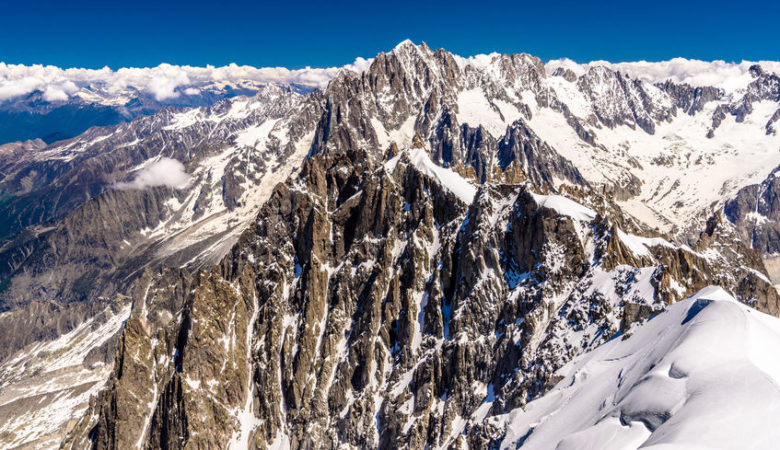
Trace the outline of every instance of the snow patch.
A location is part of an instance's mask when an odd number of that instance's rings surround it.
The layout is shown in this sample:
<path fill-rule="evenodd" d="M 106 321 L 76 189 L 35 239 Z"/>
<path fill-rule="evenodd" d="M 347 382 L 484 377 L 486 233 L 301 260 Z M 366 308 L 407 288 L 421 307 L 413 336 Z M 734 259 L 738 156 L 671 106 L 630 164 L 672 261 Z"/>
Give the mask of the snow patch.
<path fill-rule="evenodd" d="M 558 195 L 543 195 L 531 193 L 534 199 L 538 205 L 547 208 L 554 210 L 560 214 L 567 216 L 579 221 L 589 222 L 595 219 L 597 215 L 595 211 L 576 202 L 568 198 Z"/>
<path fill-rule="evenodd" d="M 462 201 L 467 204 L 471 204 L 477 190 L 473 183 L 452 170 L 441 167 L 435 164 L 430 158 L 426 149 L 413 149 L 411 150 L 405 150 L 386 162 L 384 166 L 389 173 L 393 172 L 403 154 L 407 154 L 412 164 L 422 173 L 432 178 L 455 195 Z"/>

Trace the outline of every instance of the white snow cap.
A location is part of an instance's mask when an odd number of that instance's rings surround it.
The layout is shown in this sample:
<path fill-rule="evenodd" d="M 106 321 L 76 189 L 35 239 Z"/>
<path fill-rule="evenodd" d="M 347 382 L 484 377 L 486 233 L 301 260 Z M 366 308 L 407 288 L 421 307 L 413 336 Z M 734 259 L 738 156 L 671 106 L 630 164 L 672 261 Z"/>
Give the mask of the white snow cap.
<path fill-rule="evenodd" d="M 566 58 L 548 61 L 545 65 L 547 73 L 551 74 L 558 68 L 570 69 L 579 76 L 587 72 L 591 67 L 602 66 L 624 73 L 633 78 L 637 78 L 652 83 L 662 82 L 668 80 L 678 83 L 685 83 L 695 86 L 711 86 L 720 87 L 728 91 L 743 85 L 751 79 L 749 72 L 750 65 L 759 64 L 765 70 L 772 72 L 780 73 L 780 61 L 760 61 L 756 62 L 744 61 L 738 63 L 719 60 L 709 62 L 700 60 L 681 58 L 674 58 L 667 61 L 653 62 L 643 61 L 615 63 L 601 60 L 587 63 L 578 63 Z"/>

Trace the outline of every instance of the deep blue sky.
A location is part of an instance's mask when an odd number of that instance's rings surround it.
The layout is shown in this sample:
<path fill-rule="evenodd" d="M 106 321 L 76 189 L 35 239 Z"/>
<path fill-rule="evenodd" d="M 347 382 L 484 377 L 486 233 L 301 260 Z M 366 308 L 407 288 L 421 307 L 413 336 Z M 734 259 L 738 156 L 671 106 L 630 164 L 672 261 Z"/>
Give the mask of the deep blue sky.
<path fill-rule="evenodd" d="M 39 63 L 70 67 L 91 67 L 154 66 L 162 62 L 196 65 L 237 63 L 257 66 L 316 67 L 341 65 L 352 62 L 356 56 L 370 57 L 393 46 L 405 38 L 426 42 L 433 48 L 441 47 L 464 56 L 493 51 L 531 53 L 546 60 L 566 56 L 580 62 L 601 59 L 616 61 L 668 59 L 677 56 L 708 60 L 723 59 L 729 61 L 769 59 L 780 60 L 780 39 L 777 35 L 780 1 L 746 1 L 734 2 L 704 1 L 605 1 L 601 2 L 538 0 L 532 2 L 440 1 L 431 2 L 400 0 L 353 2 L 248 2 L 188 1 L 81 1 L 5 0 L 0 10 L 0 61 L 11 63 Z"/>

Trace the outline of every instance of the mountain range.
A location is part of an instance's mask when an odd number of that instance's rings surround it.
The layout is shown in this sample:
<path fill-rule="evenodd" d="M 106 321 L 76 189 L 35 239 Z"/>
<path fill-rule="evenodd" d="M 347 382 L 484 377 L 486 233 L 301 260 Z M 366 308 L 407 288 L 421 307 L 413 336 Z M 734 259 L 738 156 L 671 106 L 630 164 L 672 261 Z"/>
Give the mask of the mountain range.
<path fill-rule="evenodd" d="M 774 433 L 779 301 L 774 281 L 780 271 L 780 206 L 775 175 L 780 164 L 780 63 L 704 63 L 684 60 L 633 64 L 546 62 L 527 54 L 462 57 L 405 40 L 391 51 L 326 74 L 318 84 L 247 79 L 217 85 L 210 81 L 177 84 L 165 101 L 144 88 L 120 92 L 85 86 L 59 97 L 45 85 L 0 105 L 0 114 L 35 114 L 37 124 L 53 119 L 55 138 L 30 125 L 7 127 L 19 135 L 0 149 L 0 442 L 7 448 L 368 448 L 644 448 L 662 445 L 771 448 Z M 103 122 L 91 116 L 66 132 L 56 110 L 104 108 L 123 117 Z M 84 106 L 85 91 L 103 98 Z"/>

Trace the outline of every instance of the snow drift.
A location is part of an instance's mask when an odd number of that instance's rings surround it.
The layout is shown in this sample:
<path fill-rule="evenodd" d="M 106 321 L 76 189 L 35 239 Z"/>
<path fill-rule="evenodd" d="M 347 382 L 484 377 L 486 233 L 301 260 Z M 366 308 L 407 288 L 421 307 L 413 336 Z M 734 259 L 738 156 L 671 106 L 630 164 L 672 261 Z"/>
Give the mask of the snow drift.
<path fill-rule="evenodd" d="M 492 419 L 507 424 L 507 435 L 502 448 L 584 449 L 689 448 L 775 448 L 780 436 L 777 420 L 780 415 L 780 363 L 776 349 L 780 347 L 780 320 L 742 305 L 719 287 L 708 287 L 633 330 L 632 336 L 619 336 L 595 350 L 576 359 L 558 372 L 563 378 L 554 389 L 526 407 Z"/>

